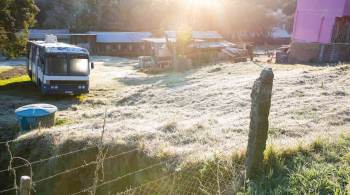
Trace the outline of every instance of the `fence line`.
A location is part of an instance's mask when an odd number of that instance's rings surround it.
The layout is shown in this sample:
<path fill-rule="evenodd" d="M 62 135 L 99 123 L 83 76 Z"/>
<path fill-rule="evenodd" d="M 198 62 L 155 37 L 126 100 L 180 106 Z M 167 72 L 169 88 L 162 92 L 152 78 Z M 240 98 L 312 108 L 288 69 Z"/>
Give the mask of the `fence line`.
<path fill-rule="evenodd" d="M 49 158 L 37 160 L 29 163 L 32 165 L 34 165 L 42 163 L 53 159 L 57 159 L 67 156 L 77 153 L 90 150 L 90 149 L 97 148 L 97 146 L 91 146 L 93 147 L 88 147 L 81 149 L 66 153 L 61 154 L 54 156 L 49 157 Z M 13 167 L 12 168 L 12 169 L 16 169 L 28 166 L 28 164 L 22 164 L 24 165 L 20 165 Z M 4 172 L 8 172 L 10 170 L 8 169 L 2 169 L 4 170 L 0 170 L 0 173 Z"/>
<path fill-rule="evenodd" d="M 134 191 L 138 189 L 141 189 L 143 187 L 156 182 L 161 181 L 177 174 L 177 172 L 173 172 L 173 173 L 168 174 L 159 178 L 155 180 L 150 181 L 150 182 L 145 183 L 134 188 L 132 188 L 123 192 L 117 193 L 118 194 L 123 194 L 128 193 L 132 191 Z"/>
<path fill-rule="evenodd" d="M 19 189 L 16 187 L 11 187 L 13 188 L 4 189 L 6 190 L 1 190 L 0 193 L 1 194 L 15 190 L 17 191 Z"/>
<path fill-rule="evenodd" d="M 70 169 L 66 170 L 50 176 L 45 178 L 40 179 L 32 182 L 34 183 L 32 184 L 36 184 L 47 180 L 52 179 L 58 176 L 66 174 L 80 169 L 85 168 L 87 167 L 99 163 L 96 161 L 90 161 L 90 162 L 80 166 Z M 140 150 L 137 148 L 135 149 L 134 149 L 124 152 L 114 155 L 110 156 L 104 159 L 107 160 L 108 160 L 116 158 L 120 156 L 134 152 Z"/>
<path fill-rule="evenodd" d="M 12 187 L 16 189 L 16 195 L 18 191 L 18 187 L 16 177 L 16 173 L 15 169 L 12 169 L 13 156 L 9 143 L 6 143 L 6 147 L 10 157 L 10 161 L 9 163 L 8 170 L 12 171 L 13 177 L 14 177 L 13 184 L 14 187 Z"/>
<path fill-rule="evenodd" d="M 169 162 L 171 163 L 175 163 L 179 161 L 177 160 L 168 159 L 151 165 L 141 169 L 131 172 L 115 178 L 101 183 L 96 186 L 96 189 L 105 185 L 116 182 L 126 177 L 137 174 L 142 172 L 153 168 L 159 166 L 163 165 Z M 89 187 L 77 192 L 70 195 L 75 195 L 90 191 L 93 189 L 93 185 Z M 227 151 L 223 151 L 216 154 L 217 155 L 225 153 Z M 234 146 L 229 149 L 226 150 L 230 150 L 236 147 L 237 146 Z M 149 183 L 155 182 L 154 180 L 152 181 L 146 183 L 146 184 Z M 132 188 L 133 189 L 129 189 L 129 191 L 135 189 L 135 188 Z M 143 184 L 139 186 L 137 188 L 143 185 L 145 185 Z M 200 150 L 199 148 L 198 150 L 194 150 L 196 151 Z M 176 174 L 176 172 L 173 173 Z M 160 179 L 155 179 L 158 180 Z M 123 193 L 125 192 L 120 192 Z"/>
<path fill-rule="evenodd" d="M 107 107 L 105 110 L 105 111 L 102 130 L 99 144 L 98 145 L 98 151 L 96 157 L 96 165 L 94 173 L 94 179 L 92 187 L 92 191 L 91 194 L 94 195 L 96 194 L 97 186 L 99 179 L 99 173 L 101 170 L 102 176 L 102 180 L 104 180 L 104 161 L 108 152 L 108 148 L 107 148 L 103 145 L 103 141 L 106 129 Z"/>
<path fill-rule="evenodd" d="M 41 163 L 46 162 L 52 159 L 59 159 L 66 156 L 71 155 L 90 150 L 96 148 L 101 149 L 103 141 L 104 128 L 103 129 L 101 139 L 99 144 L 95 146 L 89 147 L 61 154 L 44 159 L 36 160 L 38 161 L 29 162 L 24 159 L 27 163 L 12 168 L 12 161 L 17 157 L 13 157 L 11 152 L 9 143 L 12 141 L 6 142 L 6 143 L 11 159 L 10 164 L 8 169 L 4 170 L 0 170 L 0 173 L 7 171 L 13 171 L 14 177 L 14 187 L 1 191 L 0 190 L 0 194 L 3 193 L 14 190 L 16 190 L 16 194 L 18 191 L 18 187 L 16 181 L 16 169 L 29 166 L 35 165 Z M 86 192 L 90 192 L 92 193 L 98 189 L 108 184 L 111 184 L 129 176 L 138 174 L 156 167 L 169 163 L 176 163 L 179 159 L 168 159 L 148 166 L 125 174 L 109 180 L 103 182 L 98 184 L 98 178 L 94 180 L 95 182 L 90 186 L 78 192 L 73 193 L 72 195 L 80 194 Z M 32 189 L 35 190 L 35 188 L 39 183 L 56 178 L 56 177 L 70 173 L 90 166 L 95 165 L 102 164 L 101 166 L 103 169 L 103 164 L 106 160 L 110 160 L 121 156 L 127 154 L 140 150 L 139 148 L 135 148 L 128 151 L 120 153 L 106 157 L 104 156 L 100 159 L 98 157 L 94 160 L 76 167 L 69 169 L 63 171 L 47 177 L 36 180 L 32 182 Z M 173 172 L 163 177 L 156 179 L 140 185 L 136 187 L 119 193 L 124 194 L 128 192 L 128 191 L 140 189 L 143 187 L 156 182 L 162 179 L 168 178 L 180 172 L 173 171 Z M 191 152 L 185 155 L 190 155 L 200 150 L 200 148 Z M 216 154 L 224 153 L 232 149 L 226 149 Z M 193 189 L 192 185 L 185 186 Z M 181 175 L 186 173 L 180 171 Z M 93 177 L 98 177 L 98 174 L 96 175 Z M 191 184 L 195 182 L 197 181 L 192 181 Z M 106 121 L 104 119 L 104 126 Z M 231 147 L 235 149 L 235 146 Z M 31 178 L 32 176 L 32 170 L 31 172 Z M 105 155 L 108 153 L 106 153 L 102 155 Z"/>
<path fill-rule="evenodd" d="M 107 181 L 97 185 L 96 188 L 97 189 L 102 186 L 112 183 L 116 182 L 126 177 L 142 172 L 158 166 L 165 164 L 171 160 L 166 160 L 146 167 L 138 170 L 136 171 L 131 172 L 118 177 Z M 75 195 L 86 192 L 90 191 L 92 188 L 92 186 L 77 192 L 70 195 Z"/>
<path fill-rule="evenodd" d="M 141 184 L 141 185 L 131 189 L 127 190 L 126 191 L 117 193 L 118 194 L 123 194 L 130 193 L 128 192 L 138 189 L 143 187 L 141 186 L 150 185 L 148 184 L 153 183 L 159 180 L 160 179 L 155 179 L 157 180 L 153 180 L 144 184 Z M 227 150 L 231 150 L 235 148 L 237 146 L 232 146 L 234 147 L 231 147 L 227 149 L 224 150 L 226 151 L 221 151 L 221 152 L 214 154 L 217 155 L 224 154 Z M 178 173 L 183 174 L 185 174 L 185 172 L 180 172 L 182 171 L 177 172 L 175 171 L 172 173 L 168 175 L 174 175 Z M 197 190 L 191 186 L 193 185 L 187 185 L 188 188 L 194 189 Z M 208 181 L 207 181 L 203 184 L 208 184 L 210 182 Z M 194 182 L 189 182 L 192 184 L 196 181 L 192 181 Z M 194 151 L 199 151 L 200 149 L 196 150 Z M 190 171 L 189 169 L 188 173 Z M 179 189 L 176 190 L 179 191 Z M 76 194 L 71 194 L 74 195 Z M 204 183 L 200 183 L 202 184 Z M 84 192 L 86 192 L 85 190 Z"/>
<path fill-rule="evenodd" d="M 146 190 L 146 192 L 160 193 L 162 189 L 166 190 L 170 190 L 170 191 L 171 192 L 167 191 L 167 194 L 173 194 L 173 192 L 181 192 L 184 194 L 189 194 L 188 190 L 195 191 L 202 190 L 202 189 L 194 187 L 196 182 L 200 182 L 194 179 L 190 181 L 183 182 L 181 183 L 182 185 L 177 184 L 175 189 L 169 188 L 163 184 L 165 183 L 170 184 L 175 183 L 175 181 L 166 182 L 165 180 L 172 177 L 173 176 L 177 176 L 175 175 L 180 174 L 182 176 L 189 176 L 187 175 L 193 176 L 189 174 L 195 170 L 189 170 L 186 172 L 181 172 L 183 171 L 177 172 L 175 171 L 171 173 L 156 179 L 140 185 L 122 192 L 117 192 L 116 194 L 120 195 L 129 194 L 138 194 L 135 192 L 140 191 L 141 191 L 141 189 L 144 195 Z M 148 185 L 152 184 L 157 182 L 156 186 L 156 188 L 159 188 L 158 191 L 155 189 L 147 189 Z M 162 181 L 161 183 L 157 183 L 158 182 L 158 181 Z M 209 181 L 204 182 L 209 184 Z M 183 187 L 181 189 L 177 188 L 179 187 Z M 147 188 L 143 190 L 142 189 L 143 188 Z M 208 193 L 206 194 L 211 194 L 209 193 Z M 187 189 L 188 191 L 185 190 Z"/>
<path fill-rule="evenodd" d="M 17 141 L 17 139 L 14 139 L 6 141 L 2 141 L 1 140 L 0 145 L 11 143 Z"/>
<path fill-rule="evenodd" d="M 173 162 L 171 163 L 177 162 L 170 159 L 168 159 L 160 162 L 132 172 L 126 174 L 110 180 L 101 183 L 97 185 L 96 186 L 96 190 L 97 189 L 105 185 L 116 182 L 126 177 L 137 174 L 142 172 L 167 163 L 172 161 Z M 33 181 L 33 186 L 40 183 L 68 173 L 100 163 L 99 161 L 94 160 L 80 166 L 60 172 L 51 176 Z M 7 169 L 5 170 L 8 171 L 13 170 L 22 167 L 30 166 L 33 165 L 50 160 L 51 159 L 60 158 L 69 155 L 89 150 L 90 149 L 98 147 L 96 146 L 92 146 L 94 147 L 89 147 L 62 154 L 45 159 L 43 159 L 29 163 Z M 119 153 L 115 155 L 108 156 L 103 160 L 108 160 L 113 159 L 126 154 L 134 152 L 139 150 L 138 148 L 134 148 L 134 149 L 124 152 Z M 129 190 L 128 191 L 137 189 L 149 184 L 160 180 L 159 177 L 158 179 L 151 181 Z M 74 195 L 90 191 L 93 187 L 94 186 L 91 186 L 87 188 L 73 194 L 71 195 Z M 9 191 L 14 190 L 18 190 L 18 187 L 14 187 L 9 189 L 1 191 L 0 190 L 0 194 Z M 221 153 L 224 153 L 231 149 L 235 148 L 235 146 L 233 146 L 233 147 L 229 149 L 225 149 L 225 151 L 220 152 L 215 155 L 217 155 Z M 166 176 L 163 178 L 167 178 L 173 175 L 177 174 L 177 172 L 174 172 Z M 190 152 L 193 153 L 197 151 L 197 150 Z M 123 192 L 120 193 L 126 193 L 127 191 Z"/>

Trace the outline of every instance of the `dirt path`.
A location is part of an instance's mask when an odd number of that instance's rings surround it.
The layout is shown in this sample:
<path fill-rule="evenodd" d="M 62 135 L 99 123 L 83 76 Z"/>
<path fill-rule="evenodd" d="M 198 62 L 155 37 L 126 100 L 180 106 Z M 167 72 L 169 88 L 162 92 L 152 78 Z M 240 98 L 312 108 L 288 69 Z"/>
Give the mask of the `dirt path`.
<path fill-rule="evenodd" d="M 107 110 L 107 137 L 112 141 L 120 143 L 141 145 L 152 154 L 172 154 L 177 155 L 187 153 L 208 154 L 212 151 L 218 150 L 231 152 L 233 148 L 240 150 L 245 147 L 249 125 L 250 99 L 251 88 L 255 79 L 260 75 L 261 67 L 251 63 L 225 64 L 204 67 L 180 73 L 167 73 L 155 75 L 148 75 L 138 72 L 134 67 L 136 61 L 117 58 L 108 58 L 100 57 L 95 59 L 97 68 L 92 72 L 91 93 L 77 100 L 73 98 L 54 98 L 44 99 L 39 97 L 9 96 L 1 92 L 0 101 L 5 102 L 1 107 L 0 124 L 11 123 L 15 122 L 13 111 L 16 107 L 26 104 L 44 102 L 55 104 L 60 108 L 57 114 L 58 119 L 63 120 L 62 125 L 53 128 L 48 132 L 54 132 L 58 140 L 89 137 L 100 132 L 102 127 L 105 110 Z M 350 66 L 328 67 L 317 67 L 298 65 L 270 65 L 274 70 L 276 77 L 274 86 L 270 122 L 270 143 L 286 146 L 314 140 L 316 137 L 333 135 L 348 131 L 350 124 Z"/>

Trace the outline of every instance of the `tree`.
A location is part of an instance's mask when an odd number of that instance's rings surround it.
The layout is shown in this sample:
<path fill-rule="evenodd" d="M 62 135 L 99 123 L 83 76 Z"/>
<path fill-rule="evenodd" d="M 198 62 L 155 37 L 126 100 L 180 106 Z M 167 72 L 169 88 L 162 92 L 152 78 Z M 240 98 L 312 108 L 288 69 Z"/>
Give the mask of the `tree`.
<path fill-rule="evenodd" d="M 287 16 L 286 19 L 286 30 L 290 32 L 292 32 L 293 31 L 294 17 L 296 9 L 297 4 L 296 0 L 292 0 L 285 2 L 285 4 L 283 6 L 283 13 Z"/>
<path fill-rule="evenodd" d="M 35 22 L 35 17 L 38 12 L 38 8 L 35 5 L 33 0 L 1 0 L 0 5 L 0 31 L 1 35 L 0 38 L 0 49 L 6 56 L 11 57 L 15 57 L 24 52 L 26 45 L 28 37 L 28 28 L 34 26 Z"/>

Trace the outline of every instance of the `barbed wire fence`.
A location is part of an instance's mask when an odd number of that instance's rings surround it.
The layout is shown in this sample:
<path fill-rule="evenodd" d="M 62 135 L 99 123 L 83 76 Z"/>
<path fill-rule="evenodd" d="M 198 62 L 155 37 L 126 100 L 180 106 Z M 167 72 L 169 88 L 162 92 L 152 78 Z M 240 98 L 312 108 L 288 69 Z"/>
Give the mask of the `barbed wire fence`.
<path fill-rule="evenodd" d="M 160 176 L 156 179 L 147 182 L 138 186 L 126 190 L 122 192 L 116 192 L 116 194 L 156 194 L 166 193 L 185 194 L 198 193 L 200 192 L 205 193 L 208 189 L 209 184 L 217 182 L 218 181 L 202 181 L 197 178 L 198 172 L 198 168 L 192 168 L 185 171 L 173 171 Z M 99 171 L 102 176 L 104 172 L 103 166 L 105 162 L 140 150 L 136 148 L 134 149 L 113 155 L 107 156 L 106 152 L 97 152 L 96 160 L 57 173 L 43 178 L 33 179 L 31 188 L 35 192 L 40 192 L 38 186 L 42 183 L 73 172 L 78 172 L 83 169 L 91 166 L 95 166 L 94 172 L 94 176 L 92 185 L 77 192 L 71 193 L 71 195 L 82 194 L 96 194 L 97 190 L 107 185 L 110 185 L 130 176 L 136 175 L 152 169 L 162 167 L 165 165 L 173 165 L 177 163 L 179 159 L 168 159 L 149 165 L 145 167 L 108 180 L 104 180 L 104 176 L 100 177 L 97 173 Z M 63 157 L 81 152 L 94 147 L 90 147 L 54 156 L 44 159 L 31 162 L 19 157 L 13 157 L 8 143 L 6 145 L 10 154 L 11 161 L 8 168 L 0 171 L 1 172 L 11 172 L 13 175 L 13 187 L 8 188 L 0 191 L 0 194 L 7 194 L 12 191 L 14 194 L 18 194 L 20 189 L 17 183 L 17 179 L 16 170 L 24 167 L 30 169 L 30 178 L 33 178 L 32 165 L 36 165 L 40 163 L 48 162 L 48 159 L 59 159 Z M 16 159 L 20 159 L 26 162 L 25 164 L 17 166 L 12 166 L 12 162 Z M 211 178 L 214 180 L 223 178 L 218 174 L 216 178 Z M 182 181 L 178 180 L 182 179 Z"/>
<path fill-rule="evenodd" d="M 159 176 L 159 178 L 147 182 L 138 186 L 128 189 L 123 192 L 115 193 L 118 194 L 143 194 L 166 193 L 185 194 L 200 193 L 198 192 L 204 193 L 210 189 L 205 189 L 215 183 L 224 181 L 226 180 L 222 178 L 224 174 L 217 172 L 217 178 L 211 178 L 211 180 L 221 180 L 219 181 L 201 181 L 194 173 L 198 172 L 199 167 L 193 167 L 184 171 L 175 171 Z M 90 166 L 95 166 L 94 182 L 91 186 L 74 193 L 71 195 L 82 194 L 96 194 L 96 191 L 107 185 L 113 184 L 127 177 L 143 173 L 148 170 L 166 165 L 176 164 L 179 160 L 170 159 L 164 160 L 114 178 L 104 181 L 104 177 L 100 178 L 96 172 L 100 170 L 103 176 L 103 164 L 107 161 L 139 150 L 135 148 L 131 150 L 114 155 L 106 156 L 106 153 L 102 153 L 102 157 L 98 157 L 101 153 L 97 154 L 96 160 L 55 174 L 46 177 L 33 180 L 32 185 L 32 190 L 35 192 L 40 190 L 36 187 L 42 183 L 49 180 L 53 180 L 58 177 L 69 173 L 78 171 Z M 11 191 L 18 195 L 19 188 L 16 181 L 16 170 L 20 166 L 12 167 L 10 162 L 9 168 L 6 171 L 11 171 L 13 174 L 13 187 L 6 189 L 0 191 L 0 194 L 5 194 Z M 20 167 L 27 167 L 31 169 L 32 164 L 34 164 L 23 159 L 26 163 Z M 72 152 L 50 157 L 49 159 L 59 158 L 63 156 L 72 154 Z M 39 160 L 37 161 L 33 161 L 34 163 L 41 162 L 48 162 Z M 12 157 L 12 161 L 20 157 Z M 30 174 L 31 179 L 33 174 L 31 170 Z M 80 150 L 85 152 L 85 149 Z M 75 154 L 79 154 L 77 151 Z M 102 171 L 99 169 L 102 168 Z M 5 170 L 1 171 L 5 172 Z"/>
<path fill-rule="evenodd" d="M 90 168 L 92 173 L 92 184 L 75 192 L 70 192 L 71 195 L 86 194 L 102 194 L 97 192 L 107 186 L 115 184 L 122 180 L 132 176 L 136 176 L 148 171 L 155 169 L 161 169 L 165 167 L 174 167 L 181 159 L 165 159 L 160 161 L 126 173 L 117 177 L 106 179 L 104 175 L 106 171 L 104 167 L 105 163 L 136 152 L 143 152 L 142 149 L 136 147 L 126 151 L 120 152 L 116 154 L 108 154 L 109 148 L 104 145 L 104 138 L 106 131 L 106 127 L 107 111 L 105 111 L 100 139 L 96 145 L 83 147 L 83 148 L 52 156 L 43 159 L 39 159 L 31 162 L 23 158 L 14 156 L 11 150 L 10 143 L 15 144 L 18 140 L 11 140 L 6 142 L 0 143 L 5 145 L 10 159 L 9 165 L 7 169 L 0 170 L 0 174 L 8 172 L 13 176 L 13 186 L 6 189 L 0 190 L 0 194 L 19 194 L 20 187 L 17 182 L 18 177 L 17 170 L 24 168 L 29 169 L 29 177 L 32 179 L 31 184 L 31 190 L 40 194 L 41 191 L 40 186 L 51 181 L 55 182 L 60 177 L 74 173 L 84 172 L 84 169 Z M 208 174 L 216 177 L 211 177 L 201 178 L 200 170 L 203 164 L 183 170 L 179 170 L 167 171 L 156 178 L 134 187 L 126 188 L 122 191 L 116 191 L 115 194 L 214 194 L 222 194 L 221 186 L 229 186 L 227 176 L 227 172 L 232 173 L 236 170 L 242 170 L 235 167 L 231 167 L 221 164 L 219 159 L 215 159 L 215 163 L 212 166 L 208 166 Z M 37 178 L 33 178 L 34 172 L 33 167 L 47 163 L 53 160 L 62 161 L 69 157 L 73 158 L 74 155 L 79 155 L 85 152 L 96 152 L 95 160 L 83 163 L 77 166 L 43 177 Z M 234 146 L 221 152 L 214 154 L 218 156 L 228 151 L 232 151 L 236 147 Z M 26 163 L 17 165 L 13 165 L 14 161 L 20 159 Z M 231 176 L 242 176 L 242 172 L 236 172 Z M 192 151 L 192 154 L 200 152 L 200 149 Z"/>
<path fill-rule="evenodd" d="M 57 184 L 61 176 L 65 176 L 66 179 L 74 181 L 69 174 L 76 173 L 76 180 L 91 180 L 90 184 L 78 186 L 79 189 L 70 189 L 61 194 L 68 194 L 72 195 L 85 194 L 192 194 L 234 194 L 239 186 L 244 182 L 248 173 L 253 173 L 259 164 L 253 164 L 251 170 L 247 166 L 249 161 L 249 157 L 253 159 L 251 163 L 258 163 L 263 160 L 258 158 L 263 156 L 262 152 L 266 145 L 267 131 L 266 121 L 261 119 L 268 119 L 268 111 L 261 109 L 261 105 L 266 105 L 266 100 L 271 100 L 272 83 L 266 82 L 260 82 L 262 78 L 273 80 L 273 74 L 272 70 L 264 69 L 259 78 L 254 85 L 252 94 L 252 104 L 251 125 L 248 143 L 247 164 L 244 165 L 243 155 L 237 155 L 226 160 L 220 157 L 229 151 L 234 151 L 236 145 L 222 150 L 215 150 L 214 158 L 203 163 L 200 162 L 191 164 L 189 167 L 178 167 L 179 163 L 184 161 L 186 155 L 193 155 L 201 153 L 201 149 L 192 150 L 189 154 L 180 154 L 177 158 L 165 157 L 151 163 L 139 163 L 147 165 L 131 170 L 127 169 L 118 173 L 105 167 L 109 162 L 109 168 L 113 168 L 114 164 L 121 158 L 136 152 L 144 153 L 143 149 L 139 147 L 135 147 L 115 154 L 112 153 L 112 148 L 106 146 L 104 142 L 104 137 L 106 133 L 107 110 L 105 110 L 101 135 L 97 143 L 93 146 L 89 146 L 79 149 L 37 160 L 31 162 L 24 158 L 16 156 L 11 149 L 11 144 L 17 143 L 17 140 L 11 140 L 4 142 L 0 142 L 0 145 L 5 145 L 9 156 L 9 164 L 7 169 L 0 170 L 0 174 L 5 172 L 9 172 L 9 177 L 13 179 L 12 186 L 4 189 L 0 189 L 0 194 L 14 194 L 27 195 L 30 191 L 40 194 L 44 194 L 45 188 L 51 183 L 47 183 L 43 188 L 43 183 L 48 182 L 56 183 L 50 193 L 56 190 L 67 190 L 69 184 L 65 183 L 67 186 Z M 47 163 L 53 160 L 61 160 L 66 157 L 77 154 L 81 156 L 83 152 L 87 152 L 96 149 L 96 151 L 93 156 L 94 159 L 87 162 L 85 160 L 77 166 L 63 169 L 54 173 L 39 177 L 34 177 L 35 171 L 32 167 Z M 30 179 L 29 186 L 25 186 L 30 190 L 23 190 L 22 181 L 23 176 Z M 152 178 L 142 179 L 141 174 L 145 175 L 152 171 Z M 23 173 L 17 170 L 22 168 L 27 168 L 27 175 L 19 175 Z M 90 176 L 86 176 L 85 168 L 90 168 Z M 24 161 L 19 165 L 13 165 L 16 160 Z M 135 182 L 129 177 L 139 177 L 139 181 Z M 18 176 L 22 176 L 20 186 L 18 186 Z M 129 164 L 128 160 L 122 159 L 125 165 Z M 259 149 L 260 151 L 249 151 L 250 147 L 252 149 Z M 266 95 L 264 96 L 254 93 L 262 93 Z M 256 142 L 257 138 L 261 141 Z M 128 179 L 129 181 L 122 181 Z"/>

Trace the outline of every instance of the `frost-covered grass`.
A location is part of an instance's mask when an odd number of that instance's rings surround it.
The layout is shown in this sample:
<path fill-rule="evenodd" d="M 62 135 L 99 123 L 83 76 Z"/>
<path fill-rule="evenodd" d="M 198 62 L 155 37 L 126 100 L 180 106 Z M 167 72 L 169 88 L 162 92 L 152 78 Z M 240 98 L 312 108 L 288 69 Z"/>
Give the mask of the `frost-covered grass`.
<path fill-rule="evenodd" d="M 87 136 L 91 129 L 98 135 L 101 130 L 105 111 L 107 110 L 107 119 L 106 129 L 107 139 L 128 145 L 142 145 L 152 155 L 159 156 L 188 156 L 187 160 L 206 159 L 217 151 L 228 153 L 233 151 L 245 149 L 248 137 L 251 87 L 261 71 L 261 67 L 249 62 L 233 64 L 225 63 L 197 68 L 182 72 L 171 72 L 154 75 L 148 75 L 137 71 L 134 66 L 137 61 L 118 58 L 94 57 L 96 68 L 92 71 L 91 80 L 91 92 L 77 101 L 59 98 L 50 99 L 50 102 L 60 107 L 57 117 L 68 118 L 73 122 L 46 130 L 60 137 L 69 138 L 66 129 L 73 131 L 81 137 Z M 317 137 L 336 136 L 349 129 L 350 123 L 350 115 L 349 108 L 350 102 L 348 86 L 350 85 L 350 65 L 345 65 L 334 67 L 321 67 L 301 65 L 290 65 L 262 64 L 273 68 L 275 75 L 270 121 L 269 144 L 273 144 L 281 148 L 295 146 L 301 142 L 310 143 Z M 17 103 L 17 100 L 13 97 L 7 98 L 5 106 Z M 21 101 L 34 101 L 31 99 L 21 97 Z"/>
<path fill-rule="evenodd" d="M 10 95 L 6 92 L 0 96 L 1 106 L 0 125 L 14 119 L 13 109 L 23 104 L 48 102 L 59 107 L 57 114 L 58 126 L 38 131 L 33 131 L 20 137 L 22 140 L 41 138 L 47 138 L 47 145 L 58 148 L 67 143 L 80 143 L 84 145 L 101 136 L 105 112 L 107 112 L 104 142 L 123 148 L 139 147 L 150 158 L 166 158 L 180 160 L 187 167 L 181 168 L 185 184 L 179 181 L 179 186 L 171 185 L 181 191 L 193 189 L 195 194 L 208 192 L 233 194 L 239 190 L 243 193 L 256 192 L 263 194 L 296 192 L 295 188 L 302 184 L 303 189 L 312 189 L 316 192 L 329 192 L 325 189 L 335 189 L 343 193 L 349 177 L 345 162 L 349 159 L 348 138 L 341 138 L 339 142 L 334 141 L 343 132 L 348 132 L 350 125 L 350 115 L 349 106 L 350 65 L 344 65 L 333 67 L 321 67 L 301 65 L 283 65 L 267 64 L 274 69 L 275 78 L 273 91 L 268 144 L 274 146 L 266 154 L 265 163 L 261 177 L 244 188 L 242 181 L 242 167 L 244 163 L 244 152 L 248 137 L 251 89 L 255 80 L 260 75 L 261 67 L 249 62 L 233 64 L 226 63 L 202 67 L 182 72 L 169 72 L 161 74 L 149 75 L 137 71 L 134 60 L 115 58 L 95 57 L 96 66 L 91 75 L 91 93 L 74 99 L 58 97 L 50 98 L 35 98 L 18 94 Z M 314 143 L 317 137 L 333 138 L 334 142 L 320 142 L 311 147 L 295 149 L 300 143 L 304 145 Z M 233 158 L 226 160 L 233 153 L 240 153 Z M 170 193 L 167 185 L 164 194 Z M 315 180 L 319 177 L 328 178 L 323 180 Z M 315 148 L 325 148 L 320 151 Z M 344 151 L 339 150 L 343 147 Z"/>
<path fill-rule="evenodd" d="M 5 67 L 0 67 L 0 73 L 4 72 L 10 69 L 11 68 Z"/>

